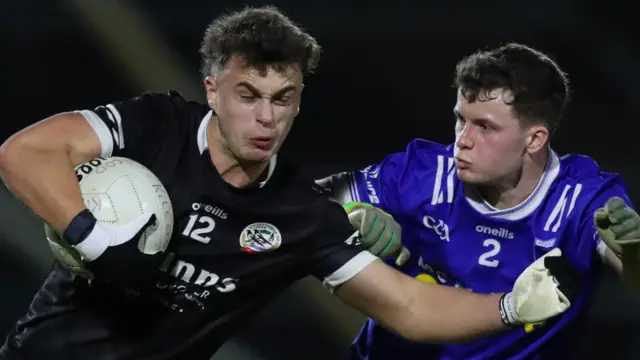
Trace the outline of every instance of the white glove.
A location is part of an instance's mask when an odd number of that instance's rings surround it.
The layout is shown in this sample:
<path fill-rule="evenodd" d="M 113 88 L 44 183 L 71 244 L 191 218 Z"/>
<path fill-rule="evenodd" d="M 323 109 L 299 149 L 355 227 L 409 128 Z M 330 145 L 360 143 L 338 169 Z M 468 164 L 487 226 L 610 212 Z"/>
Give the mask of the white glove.
<path fill-rule="evenodd" d="M 570 308 L 572 297 L 578 293 L 579 277 L 576 270 L 571 266 L 568 259 L 564 258 L 559 248 L 555 248 L 537 260 L 524 270 L 517 279 L 511 292 L 504 294 L 499 305 L 504 324 L 514 325 L 539 322 L 563 313 Z"/>

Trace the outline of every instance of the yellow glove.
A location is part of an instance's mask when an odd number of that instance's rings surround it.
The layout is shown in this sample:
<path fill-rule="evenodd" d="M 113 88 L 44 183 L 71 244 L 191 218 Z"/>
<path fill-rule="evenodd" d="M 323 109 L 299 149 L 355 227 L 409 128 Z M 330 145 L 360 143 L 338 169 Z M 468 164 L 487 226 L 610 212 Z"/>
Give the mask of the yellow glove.
<path fill-rule="evenodd" d="M 607 202 L 604 207 L 597 210 L 594 214 L 594 222 L 600 236 L 605 243 L 619 258 L 634 261 L 640 263 L 640 216 L 619 197 L 612 197 Z"/>
<path fill-rule="evenodd" d="M 354 228 L 358 229 L 362 235 L 361 242 L 371 253 L 381 258 L 391 256 L 396 256 L 396 265 L 401 266 L 409 259 L 410 255 L 409 250 L 402 246 L 401 237 L 401 228 L 391 215 L 369 204 L 356 202 L 351 202 L 344 205 L 344 208 L 348 215 L 350 222 Z"/>

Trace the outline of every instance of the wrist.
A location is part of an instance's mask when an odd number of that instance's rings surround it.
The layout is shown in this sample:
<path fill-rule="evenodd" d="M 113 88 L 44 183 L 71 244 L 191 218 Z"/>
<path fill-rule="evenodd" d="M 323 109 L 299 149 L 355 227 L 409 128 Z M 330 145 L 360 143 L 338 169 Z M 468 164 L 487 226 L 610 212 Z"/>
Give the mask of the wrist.
<path fill-rule="evenodd" d="M 75 248 L 85 261 L 91 262 L 101 255 L 109 247 L 110 239 L 108 235 L 107 230 L 98 224 L 94 215 L 89 210 L 84 209 L 74 217 L 65 230 L 62 238 Z"/>
<path fill-rule="evenodd" d="M 518 318 L 517 314 L 515 310 L 515 305 L 514 305 L 512 292 L 508 292 L 503 294 L 500 298 L 499 303 L 499 308 L 501 319 L 504 325 L 511 326 L 517 325 L 522 323 Z"/>

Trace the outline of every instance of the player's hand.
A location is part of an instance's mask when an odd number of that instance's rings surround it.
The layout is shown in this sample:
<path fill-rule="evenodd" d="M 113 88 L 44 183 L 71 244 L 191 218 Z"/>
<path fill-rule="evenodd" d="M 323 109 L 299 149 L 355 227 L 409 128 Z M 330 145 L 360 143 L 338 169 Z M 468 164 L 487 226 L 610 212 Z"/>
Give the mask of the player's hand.
<path fill-rule="evenodd" d="M 594 222 L 599 235 L 608 247 L 621 259 L 634 261 L 640 264 L 640 216 L 630 207 L 625 202 L 622 198 L 616 197 L 612 197 L 607 202 L 604 207 L 597 210 L 594 214 Z"/>
<path fill-rule="evenodd" d="M 361 241 L 364 247 L 368 249 L 371 253 L 381 258 L 395 256 L 397 266 L 403 265 L 408 259 L 410 255 L 410 251 L 402 246 L 401 237 L 401 228 L 391 215 L 369 204 L 357 202 L 351 202 L 344 205 L 344 208 L 348 215 L 350 223 L 359 230 L 362 236 Z"/>
<path fill-rule="evenodd" d="M 564 313 L 571 305 L 571 301 L 579 292 L 580 277 L 567 258 L 563 257 L 560 248 L 555 248 L 542 257 L 538 259 L 523 271 L 517 279 L 511 292 L 505 294 L 500 301 L 500 310 L 506 325 L 518 325 L 524 323 L 535 323 Z"/>
<path fill-rule="evenodd" d="M 73 247 L 81 257 L 87 268 L 95 277 L 99 281 L 127 283 L 147 279 L 153 276 L 164 260 L 164 253 L 146 254 L 141 251 L 140 242 L 144 240 L 145 232 L 156 223 L 156 216 L 152 214 L 144 215 L 126 225 L 108 228 L 101 225 L 89 211 L 86 210 L 77 215 L 63 234 L 63 239 Z"/>

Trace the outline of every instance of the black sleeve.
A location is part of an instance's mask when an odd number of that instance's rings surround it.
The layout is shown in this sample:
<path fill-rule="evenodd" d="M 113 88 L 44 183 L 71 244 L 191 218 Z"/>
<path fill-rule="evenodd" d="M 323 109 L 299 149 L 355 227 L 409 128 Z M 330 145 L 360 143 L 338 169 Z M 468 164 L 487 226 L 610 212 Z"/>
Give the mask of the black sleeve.
<path fill-rule="evenodd" d="M 152 159 L 160 150 L 168 134 L 175 130 L 179 123 L 178 112 L 185 100 L 176 92 L 171 91 L 167 93 L 156 93 L 148 92 L 134 98 L 98 107 L 92 111 L 88 110 L 79 111 L 88 121 L 96 133 L 101 143 L 102 157 L 120 156 L 143 162 Z"/>
<path fill-rule="evenodd" d="M 311 262 L 311 273 L 320 280 L 328 287 L 332 288 L 342 284 L 349 280 L 377 258 L 363 249 L 360 240 L 360 233 L 352 227 L 344 210 L 339 204 L 332 201 L 326 200 L 326 206 L 322 206 L 322 225 L 318 230 Z"/>

